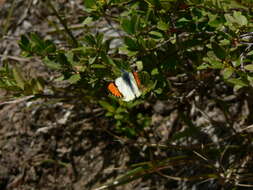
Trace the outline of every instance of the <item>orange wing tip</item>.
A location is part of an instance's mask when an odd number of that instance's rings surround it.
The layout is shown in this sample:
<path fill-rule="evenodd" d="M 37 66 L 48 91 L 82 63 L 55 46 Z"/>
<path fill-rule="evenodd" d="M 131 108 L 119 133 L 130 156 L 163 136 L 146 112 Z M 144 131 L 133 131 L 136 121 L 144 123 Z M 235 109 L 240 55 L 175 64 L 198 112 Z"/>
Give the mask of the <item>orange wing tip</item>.
<path fill-rule="evenodd" d="M 142 86 L 141 85 L 141 81 L 140 80 L 137 72 L 133 72 L 133 75 L 137 84 L 138 87 Z"/>
<path fill-rule="evenodd" d="M 107 87 L 110 92 L 115 96 L 118 97 L 122 97 L 122 95 L 114 83 L 111 82 L 108 86 L 109 87 Z"/>

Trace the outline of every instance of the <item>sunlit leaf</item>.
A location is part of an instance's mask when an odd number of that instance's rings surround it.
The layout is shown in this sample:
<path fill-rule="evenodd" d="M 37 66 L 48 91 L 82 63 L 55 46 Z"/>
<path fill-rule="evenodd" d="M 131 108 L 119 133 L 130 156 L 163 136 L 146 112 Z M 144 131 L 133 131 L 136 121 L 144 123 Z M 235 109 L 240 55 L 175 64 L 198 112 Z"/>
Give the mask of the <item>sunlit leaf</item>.
<path fill-rule="evenodd" d="M 238 86 L 239 87 L 249 86 L 247 85 L 249 84 L 245 81 L 239 78 L 230 78 L 232 79 L 228 79 L 227 81 L 233 84 Z"/>
<path fill-rule="evenodd" d="M 201 70 L 209 68 L 211 66 L 208 64 L 204 63 L 197 67 L 198 70 Z"/>
<path fill-rule="evenodd" d="M 96 0 L 83 0 L 84 4 L 86 8 L 93 8 L 96 4 Z"/>
<path fill-rule="evenodd" d="M 22 72 L 21 71 L 18 67 L 14 67 L 13 70 L 13 76 L 17 84 L 17 86 L 21 88 L 22 89 L 24 89 L 25 84 L 25 80 L 23 76 L 22 77 Z"/>
<path fill-rule="evenodd" d="M 93 19 L 92 17 L 86 17 L 84 21 L 81 23 L 84 25 L 88 25 L 92 23 Z"/>
<path fill-rule="evenodd" d="M 223 74 L 224 79 L 229 79 L 227 78 L 231 77 L 232 73 L 233 75 L 234 70 L 231 68 L 226 68 L 224 69 L 222 74 Z"/>
<path fill-rule="evenodd" d="M 81 78 L 80 74 L 75 74 L 71 76 L 68 80 L 71 84 L 74 84 L 78 82 Z"/>
<path fill-rule="evenodd" d="M 157 31 L 150 31 L 149 34 L 157 38 L 162 38 L 163 36 L 163 34 Z"/>
<path fill-rule="evenodd" d="M 58 70 L 62 68 L 62 67 L 59 63 L 55 63 L 57 62 L 51 60 L 47 57 L 46 56 L 43 60 L 43 63 L 48 67 L 52 69 Z"/>
<path fill-rule="evenodd" d="M 242 12 L 236 11 L 234 11 L 233 16 L 237 22 L 240 26 L 244 26 L 248 24 L 248 22 L 247 18 L 243 15 L 242 16 Z"/>
<path fill-rule="evenodd" d="M 160 30 L 165 31 L 169 29 L 169 26 L 166 22 L 160 21 L 157 23 L 157 28 Z"/>
<path fill-rule="evenodd" d="M 244 66 L 245 69 L 251 71 L 253 71 L 253 64 L 249 64 L 249 65 Z"/>

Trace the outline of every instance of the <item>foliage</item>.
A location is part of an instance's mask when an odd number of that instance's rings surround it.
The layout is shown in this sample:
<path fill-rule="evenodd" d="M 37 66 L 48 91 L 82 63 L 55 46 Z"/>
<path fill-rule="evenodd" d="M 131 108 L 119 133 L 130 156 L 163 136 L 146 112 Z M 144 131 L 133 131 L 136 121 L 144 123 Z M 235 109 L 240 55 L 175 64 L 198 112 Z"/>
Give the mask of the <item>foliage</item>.
<path fill-rule="evenodd" d="M 13 66 L 13 68 L 10 68 L 8 64 L 4 64 L 0 69 L 0 88 L 13 92 L 13 96 L 31 95 L 32 94 L 42 93 L 44 86 L 44 80 L 41 78 L 32 78 L 28 80 L 23 76 L 21 71 L 19 70 L 21 69 L 16 66 Z"/>
<path fill-rule="evenodd" d="M 183 92 L 171 84 L 170 78 L 184 76 L 196 85 L 206 81 L 210 82 L 208 88 L 214 86 L 217 78 L 233 88 L 235 92 L 241 90 L 247 93 L 252 92 L 253 72 L 252 59 L 253 55 L 252 44 L 253 35 L 252 10 L 252 1 L 220 0 L 140 0 L 135 1 L 119 0 L 84 0 L 84 7 L 85 16 L 80 16 L 80 20 L 88 31 L 76 40 L 79 44 L 66 48 L 57 46 L 54 41 L 47 40 L 34 33 L 21 36 L 20 45 L 24 56 L 33 57 L 39 57 L 47 67 L 58 72 L 61 76 L 54 79 L 58 81 L 67 81 L 71 87 L 73 93 L 82 99 L 87 104 L 95 104 L 101 106 L 105 111 L 104 116 L 109 118 L 118 134 L 132 138 L 138 137 L 145 127 L 151 127 L 151 111 L 145 108 L 145 102 L 151 104 L 158 100 L 174 99 L 177 103 L 176 107 L 182 107 L 189 92 L 186 88 Z M 179 150 L 175 149 L 176 153 L 169 159 L 174 159 L 175 169 L 178 163 L 185 162 L 189 158 L 198 165 L 202 165 L 208 169 L 197 177 L 180 177 L 176 179 L 192 181 L 207 179 L 216 179 L 220 185 L 240 185 L 236 168 L 240 167 L 235 163 L 242 157 L 233 153 L 243 147 L 248 144 L 232 145 L 224 143 L 221 147 L 207 146 L 202 150 L 193 148 L 189 150 L 185 147 Z M 140 99 L 127 103 L 111 95 L 106 90 L 107 84 L 121 74 L 120 69 L 131 71 L 135 65 L 141 76 L 143 94 Z M 25 80 L 17 67 L 10 68 L 6 64 L 0 71 L 1 76 L 0 87 L 8 90 L 15 91 L 15 95 L 43 94 L 44 85 L 43 79 L 37 79 Z M 158 163 L 148 162 L 146 166 L 138 166 L 129 172 L 134 175 L 129 178 L 129 173 L 119 179 L 125 183 L 135 179 L 164 169 L 169 165 L 174 166 L 170 162 L 162 160 Z M 188 113 L 183 110 L 179 119 L 189 127 L 185 130 L 174 134 L 169 144 L 180 142 L 184 139 L 197 137 L 200 133 L 200 127 L 195 125 L 191 120 Z M 226 149 L 230 149 L 231 153 L 235 158 L 224 168 L 210 161 L 205 157 L 209 157 L 214 161 L 219 161 Z M 107 22 L 107 26 L 119 35 L 115 36 L 107 36 L 97 28 L 97 23 L 102 21 Z M 58 89 L 54 88 L 53 83 L 46 86 L 56 93 Z M 243 182 L 247 175 L 252 176 L 252 172 L 241 176 Z M 242 134 L 232 138 L 242 138 Z M 246 142 L 251 143 L 250 136 Z M 119 44 L 115 48 L 115 40 Z M 183 155 L 179 160 L 178 155 Z M 70 35 L 68 30 L 66 35 Z"/>

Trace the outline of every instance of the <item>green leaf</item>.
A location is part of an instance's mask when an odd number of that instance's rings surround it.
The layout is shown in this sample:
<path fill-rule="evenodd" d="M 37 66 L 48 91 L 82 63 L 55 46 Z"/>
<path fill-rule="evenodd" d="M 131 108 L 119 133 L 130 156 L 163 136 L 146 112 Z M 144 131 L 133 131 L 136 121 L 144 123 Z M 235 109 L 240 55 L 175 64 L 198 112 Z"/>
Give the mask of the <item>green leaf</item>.
<path fill-rule="evenodd" d="M 210 68 L 210 65 L 206 63 L 204 63 L 200 65 L 196 68 L 199 70 L 201 70 L 205 69 Z"/>
<path fill-rule="evenodd" d="M 115 64 L 113 60 L 108 56 L 104 53 L 101 53 L 101 57 L 104 62 L 109 65 L 114 66 L 115 66 Z"/>
<path fill-rule="evenodd" d="M 134 27 L 134 34 L 138 32 L 140 25 L 140 15 L 136 14 L 134 14 L 131 18 L 131 22 Z"/>
<path fill-rule="evenodd" d="M 231 44 L 231 41 L 227 39 L 224 39 L 220 41 L 220 45 L 225 46 L 226 46 Z"/>
<path fill-rule="evenodd" d="M 224 79 L 229 79 L 227 78 L 231 77 L 232 73 L 233 75 L 234 70 L 231 68 L 226 68 L 224 69 L 222 74 L 223 74 Z"/>
<path fill-rule="evenodd" d="M 100 34 L 96 35 L 96 41 L 99 48 L 101 46 L 103 41 L 104 35 L 103 33 L 98 33 Z"/>
<path fill-rule="evenodd" d="M 44 82 L 42 78 L 37 78 L 39 79 L 33 79 L 30 81 L 30 85 L 26 86 L 25 89 L 27 90 L 27 94 L 32 94 L 30 93 L 35 94 L 40 93 L 42 92 L 44 88 L 44 84 L 43 84 Z M 29 92 L 30 91 L 32 92 Z"/>
<path fill-rule="evenodd" d="M 157 31 L 150 31 L 149 34 L 157 38 L 162 38 L 163 36 L 163 34 Z"/>
<path fill-rule="evenodd" d="M 184 17 L 181 18 L 176 22 L 181 23 L 187 23 L 191 21 L 191 20 L 188 19 Z"/>
<path fill-rule="evenodd" d="M 78 82 L 81 78 L 80 74 L 75 74 L 71 76 L 68 80 L 71 84 L 74 84 Z"/>
<path fill-rule="evenodd" d="M 140 16 L 136 14 L 133 14 L 131 18 L 127 17 L 123 17 L 121 20 L 121 26 L 126 33 L 130 35 L 132 35 L 136 33 L 139 29 L 140 21 Z"/>
<path fill-rule="evenodd" d="M 216 15 L 209 13 L 208 16 L 209 18 L 208 25 L 212 27 L 216 27 L 215 28 L 223 24 L 224 23 L 217 18 L 219 18 L 218 15 Z"/>
<path fill-rule="evenodd" d="M 225 59 L 227 54 L 225 50 L 225 49 L 215 42 L 212 42 L 212 49 L 217 57 L 218 58 L 222 60 L 224 60 Z"/>
<path fill-rule="evenodd" d="M 35 47 L 34 51 L 37 53 L 36 51 L 40 51 L 44 50 L 45 47 L 46 49 L 45 44 L 43 40 L 39 35 L 35 33 L 31 33 L 30 36 L 31 42 L 32 40 L 35 44 L 34 48 Z"/>
<path fill-rule="evenodd" d="M 253 76 L 247 75 L 247 79 L 252 85 L 253 80 Z"/>
<path fill-rule="evenodd" d="M 244 66 L 244 69 L 251 71 L 253 71 L 253 64 L 249 64 L 249 65 Z"/>
<path fill-rule="evenodd" d="M 65 69 L 69 68 L 68 69 L 71 67 L 70 63 L 69 63 L 67 58 L 65 54 L 62 52 L 60 53 L 58 53 L 56 57 L 55 63 L 59 64 L 60 65 Z"/>
<path fill-rule="evenodd" d="M 18 67 L 14 67 L 13 70 L 13 75 L 14 79 L 16 82 L 18 87 L 19 87 L 24 90 L 25 83 L 25 79 L 23 77 L 21 73 L 21 71 Z"/>
<path fill-rule="evenodd" d="M 248 56 L 253 55 L 253 50 L 247 53 Z"/>
<path fill-rule="evenodd" d="M 81 23 L 84 25 L 88 25 L 92 23 L 93 19 L 92 17 L 86 17 L 84 21 Z"/>
<path fill-rule="evenodd" d="M 238 11 L 234 11 L 233 14 L 233 16 L 229 14 L 225 14 L 224 16 L 227 22 L 227 25 L 231 28 L 229 29 L 236 30 L 236 29 L 239 25 L 239 27 L 245 26 L 249 23 L 248 22 L 247 18 L 243 15 L 242 16 L 242 12 Z"/>
<path fill-rule="evenodd" d="M 229 25 L 234 25 L 232 24 L 236 22 L 234 18 L 234 17 L 229 14 L 224 14 L 224 16 L 226 20 Z"/>
<path fill-rule="evenodd" d="M 66 78 L 63 76 L 60 76 L 54 80 L 58 82 L 61 81 L 62 81 Z"/>
<path fill-rule="evenodd" d="M 89 64 L 94 64 L 97 58 L 98 57 L 90 57 L 88 61 Z"/>
<path fill-rule="evenodd" d="M 89 34 L 90 35 L 86 35 L 84 38 L 84 41 L 88 44 L 92 46 L 95 46 L 96 45 L 96 41 L 93 35 Z"/>
<path fill-rule="evenodd" d="M 238 25 L 243 26 L 247 25 L 248 23 L 248 22 L 247 18 L 243 15 L 242 16 L 242 12 L 236 11 L 233 12 L 233 17 L 234 17 Z"/>
<path fill-rule="evenodd" d="M 135 32 L 135 27 L 133 23 L 127 18 L 122 18 L 121 22 L 121 26 L 126 33 L 131 35 L 132 34 L 136 33 Z"/>
<path fill-rule="evenodd" d="M 28 51 L 27 52 L 31 51 L 30 42 L 28 38 L 24 35 L 23 36 L 22 34 L 21 39 L 19 43 L 20 48 L 24 51 Z"/>
<path fill-rule="evenodd" d="M 92 63 L 91 68 L 100 69 L 106 69 L 107 67 L 107 66 L 100 64 L 93 64 Z"/>
<path fill-rule="evenodd" d="M 20 44 L 21 42 L 24 46 L 28 46 L 29 44 L 29 39 L 24 35 L 21 36 Z"/>
<path fill-rule="evenodd" d="M 166 23 L 162 21 L 160 21 L 157 23 L 157 27 L 159 30 L 166 31 L 169 29 L 169 25 Z"/>
<path fill-rule="evenodd" d="M 136 64 L 137 70 L 139 71 L 143 70 L 143 62 L 141 61 L 137 61 Z"/>
<path fill-rule="evenodd" d="M 51 60 L 47 57 L 46 56 L 43 60 L 43 62 L 45 65 L 51 69 L 60 70 L 62 68 L 60 64 L 55 62 Z"/>
<path fill-rule="evenodd" d="M 159 72 L 158 68 L 154 68 L 151 72 L 151 75 L 155 76 L 153 75 L 158 75 L 159 73 Z"/>
<path fill-rule="evenodd" d="M 96 7 L 96 0 L 84 0 L 83 3 L 84 1 L 84 6 L 87 8 L 94 8 L 95 5 Z"/>
<path fill-rule="evenodd" d="M 67 59 L 68 62 L 72 65 L 74 65 L 75 61 L 74 63 L 74 53 L 70 51 L 65 54 L 65 55 Z"/>
<path fill-rule="evenodd" d="M 150 75 L 147 73 L 149 72 L 143 71 L 139 73 L 138 74 L 140 78 L 141 83 L 147 88 L 154 88 L 156 83 L 157 82 L 153 82 L 150 78 Z"/>
<path fill-rule="evenodd" d="M 162 94 L 163 90 L 162 88 L 158 88 L 153 91 L 157 94 Z"/>
<path fill-rule="evenodd" d="M 54 43 L 52 41 L 48 40 L 46 40 L 44 44 L 45 46 L 44 50 L 43 48 L 43 53 L 47 54 L 54 53 L 56 51 L 56 47 Z"/>
<path fill-rule="evenodd" d="M 215 69 L 223 69 L 224 68 L 224 64 L 222 62 L 215 60 L 210 60 L 209 64 L 210 62 L 210 66 L 208 67 Z"/>
<path fill-rule="evenodd" d="M 245 81 L 239 78 L 232 78 L 226 81 L 228 81 L 229 82 L 240 87 L 248 86 L 248 83 Z"/>
<path fill-rule="evenodd" d="M 115 112 L 115 108 L 109 103 L 105 101 L 101 100 L 100 99 L 99 103 L 103 108 L 110 112 Z"/>
<path fill-rule="evenodd" d="M 140 48 L 139 47 L 135 40 L 131 38 L 126 36 L 124 39 L 124 41 L 130 51 L 136 51 Z"/>
<path fill-rule="evenodd" d="M 118 113 L 122 113 L 126 112 L 126 109 L 122 107 L 118 107 L 116 110 L 116 113 L 120 114 Z"/>
<path fill-rule="evenodd" d="M 241 65 L 242 63 L 242 61 L 240 57 L 236 60 L 234 61 L 232 61 L 232 63 L 233 67 L 237 67 Z"/>
<path fill-rule="evenodd" d="M 116 120 L 120 120 L 124 119 L 125 116 L 121 114 L 115 114 L 114 117 Z"/>

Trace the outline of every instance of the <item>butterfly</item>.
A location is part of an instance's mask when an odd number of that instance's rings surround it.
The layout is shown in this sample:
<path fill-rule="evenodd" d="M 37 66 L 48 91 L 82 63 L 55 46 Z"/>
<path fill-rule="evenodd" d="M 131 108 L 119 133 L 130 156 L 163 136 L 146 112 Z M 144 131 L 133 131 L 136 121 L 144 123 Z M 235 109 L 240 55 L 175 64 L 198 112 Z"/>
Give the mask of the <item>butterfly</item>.
<path fill-rule="evenodd" d="M 113 82 L 109 83 L 108 87 L 107 87 L 110 92 L 115 96 L 121 98 L 122 98 L 123 101 L 131 101 L 140 96 L 141 94 L 140 87 L 141 83 L 139 78 L 137 72 L 129 72 L 123 71 L 123 75 L 115 79 L 115 82 Z"/>

